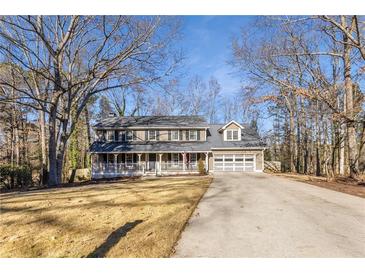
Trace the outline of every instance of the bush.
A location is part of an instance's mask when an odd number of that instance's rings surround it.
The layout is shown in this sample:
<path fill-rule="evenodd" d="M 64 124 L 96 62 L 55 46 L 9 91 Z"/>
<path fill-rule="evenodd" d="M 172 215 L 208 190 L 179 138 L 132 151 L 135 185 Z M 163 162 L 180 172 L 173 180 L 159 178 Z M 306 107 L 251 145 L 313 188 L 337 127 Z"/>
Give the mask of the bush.
<path fill-rule="evenodd" d="M 6 187 L 4 188 L 11 189 L 22 188 L 28 186 L 32 183 L 32 174 L 31 169 L 27 166 L 18 166 L 4 165 L 0 165 L 0 186 L 1 188 Z"/>
<path fill-rule="evenodd" d="M 201 159 L 199 159 L 198 164 L 198 170 L 200 175 L 205 175 L 206 173 L 205 165 L 203 160 Z"/>

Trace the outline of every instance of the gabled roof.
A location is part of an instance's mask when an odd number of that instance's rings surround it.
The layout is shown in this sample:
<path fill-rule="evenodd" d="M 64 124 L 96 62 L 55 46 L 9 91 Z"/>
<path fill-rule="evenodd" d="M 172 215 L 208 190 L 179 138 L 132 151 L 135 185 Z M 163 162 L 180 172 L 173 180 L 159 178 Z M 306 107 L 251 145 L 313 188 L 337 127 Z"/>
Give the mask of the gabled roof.
<path fill-rule="evenodd" d="M 209 127 L 204 117 L 200 116 L 132 116 L 126 116 L 124 117 L 111 117 L 101 120 L 93 126 L 98 129 L 123 128 L 172 128 L 207 128 Z"/>
<path fill-rule="evenodd" d="M 218 128 L 218 131 L 221 131 L 225 129 L 230 125 L 233 123 L 234 124 L 235 124 L 242 129 L 243 129 L 243 126 L 241 125 L 237 122 L 233 120 L 231 120 L 231 121 L 222 126 L 219 130 Z"/>
<path fill-rule="evenodd" d="M 261 139 L 257 131 L 248 125 L 243 125 L 241 131 L 241 140 L 237 141 L 225 141 L 221 133 L 218 131 L 225 126 L 221 124 L 211 124 L 209 130 L 209 134 L 207 140 L 211 149 L 224 148 L 235 148 L 239 149 L 242 148 L 265 147 L 266 143 Z"/>
<path fill-rule="evenodd" d="M 256 130 L 252 129 L 249 125 L 245 125 L 241 131 L 241 141 L 224 141 L 218 130 L 225 125 L 219 124 L 210 124 L 207 133 L 207 141 L 201 141 L 187 142 L 183 141 L 179 142 L 157 141 L 145 141 L 139 142 L 133 141 L 124 143 L 118 142 L 94 142 L 90 148 L 90 152 L 95 153 L 100 153 L 141 152 L 181 152 L 188 151 L 203 152 L 222 149 L 248 149 L 261 148 L 266 146 L 265 142 L 260 138 Z"/>

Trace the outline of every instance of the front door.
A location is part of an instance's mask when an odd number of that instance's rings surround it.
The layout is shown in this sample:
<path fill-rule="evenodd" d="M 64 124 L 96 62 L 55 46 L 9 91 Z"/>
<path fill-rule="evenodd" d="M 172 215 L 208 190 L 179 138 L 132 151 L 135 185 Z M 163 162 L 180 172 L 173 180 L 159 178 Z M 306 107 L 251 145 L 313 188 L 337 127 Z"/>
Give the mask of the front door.
<path fill-rule="evenodd" d="M 154 153 L 149 153 L 148 155 L 147 170 L 148 171 L 155 171 L 156 167 L 156 154 Z"/>

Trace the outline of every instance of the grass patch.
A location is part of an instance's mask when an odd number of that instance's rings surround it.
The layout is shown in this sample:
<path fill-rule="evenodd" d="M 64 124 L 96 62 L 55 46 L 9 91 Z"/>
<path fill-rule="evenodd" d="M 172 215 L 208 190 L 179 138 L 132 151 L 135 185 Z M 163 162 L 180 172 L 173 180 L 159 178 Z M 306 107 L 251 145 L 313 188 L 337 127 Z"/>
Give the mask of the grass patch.
<path fill-rule="evenodd" d="M 0 210 L 0 257 L 168 257 L 183 228 L 211 181 L 211 177 L 163 177 L 109 184 L 100 184 L 77 187 L 45 190 L 22 193 L 1 194 Z"/>

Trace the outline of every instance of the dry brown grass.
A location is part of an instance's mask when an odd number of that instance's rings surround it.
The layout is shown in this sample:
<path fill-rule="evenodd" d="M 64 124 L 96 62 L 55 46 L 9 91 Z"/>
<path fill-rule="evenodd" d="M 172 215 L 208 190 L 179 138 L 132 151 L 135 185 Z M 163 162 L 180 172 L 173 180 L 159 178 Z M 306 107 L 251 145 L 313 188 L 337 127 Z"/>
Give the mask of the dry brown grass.
<path fill-rule="evenodd" d="M 0 248 L 0 257 L 168 257 L 182 230 L 197 204 L 209 185 L 211 178 L 207 177 L 181 177 L 167 178 L 138 180 L 125 183 L 103 184 L 20 193 L 5 194 L 1 195 Z"/>
<path fill-rule="evenodd" d="M 293 173 L 273 173 L 274 175 L 286 177 L 298 181 L 325 188 L 341 192 L 360 197 L 365 198 L 365 184 L 360 181 L 354 180 L 347 177 L 340 177 L 328 179 L 329 178 L 310 175 L 306 175 Z M 365 178 L 361 177 L 360 176 L 360 180 L 364 181 Z"/>

